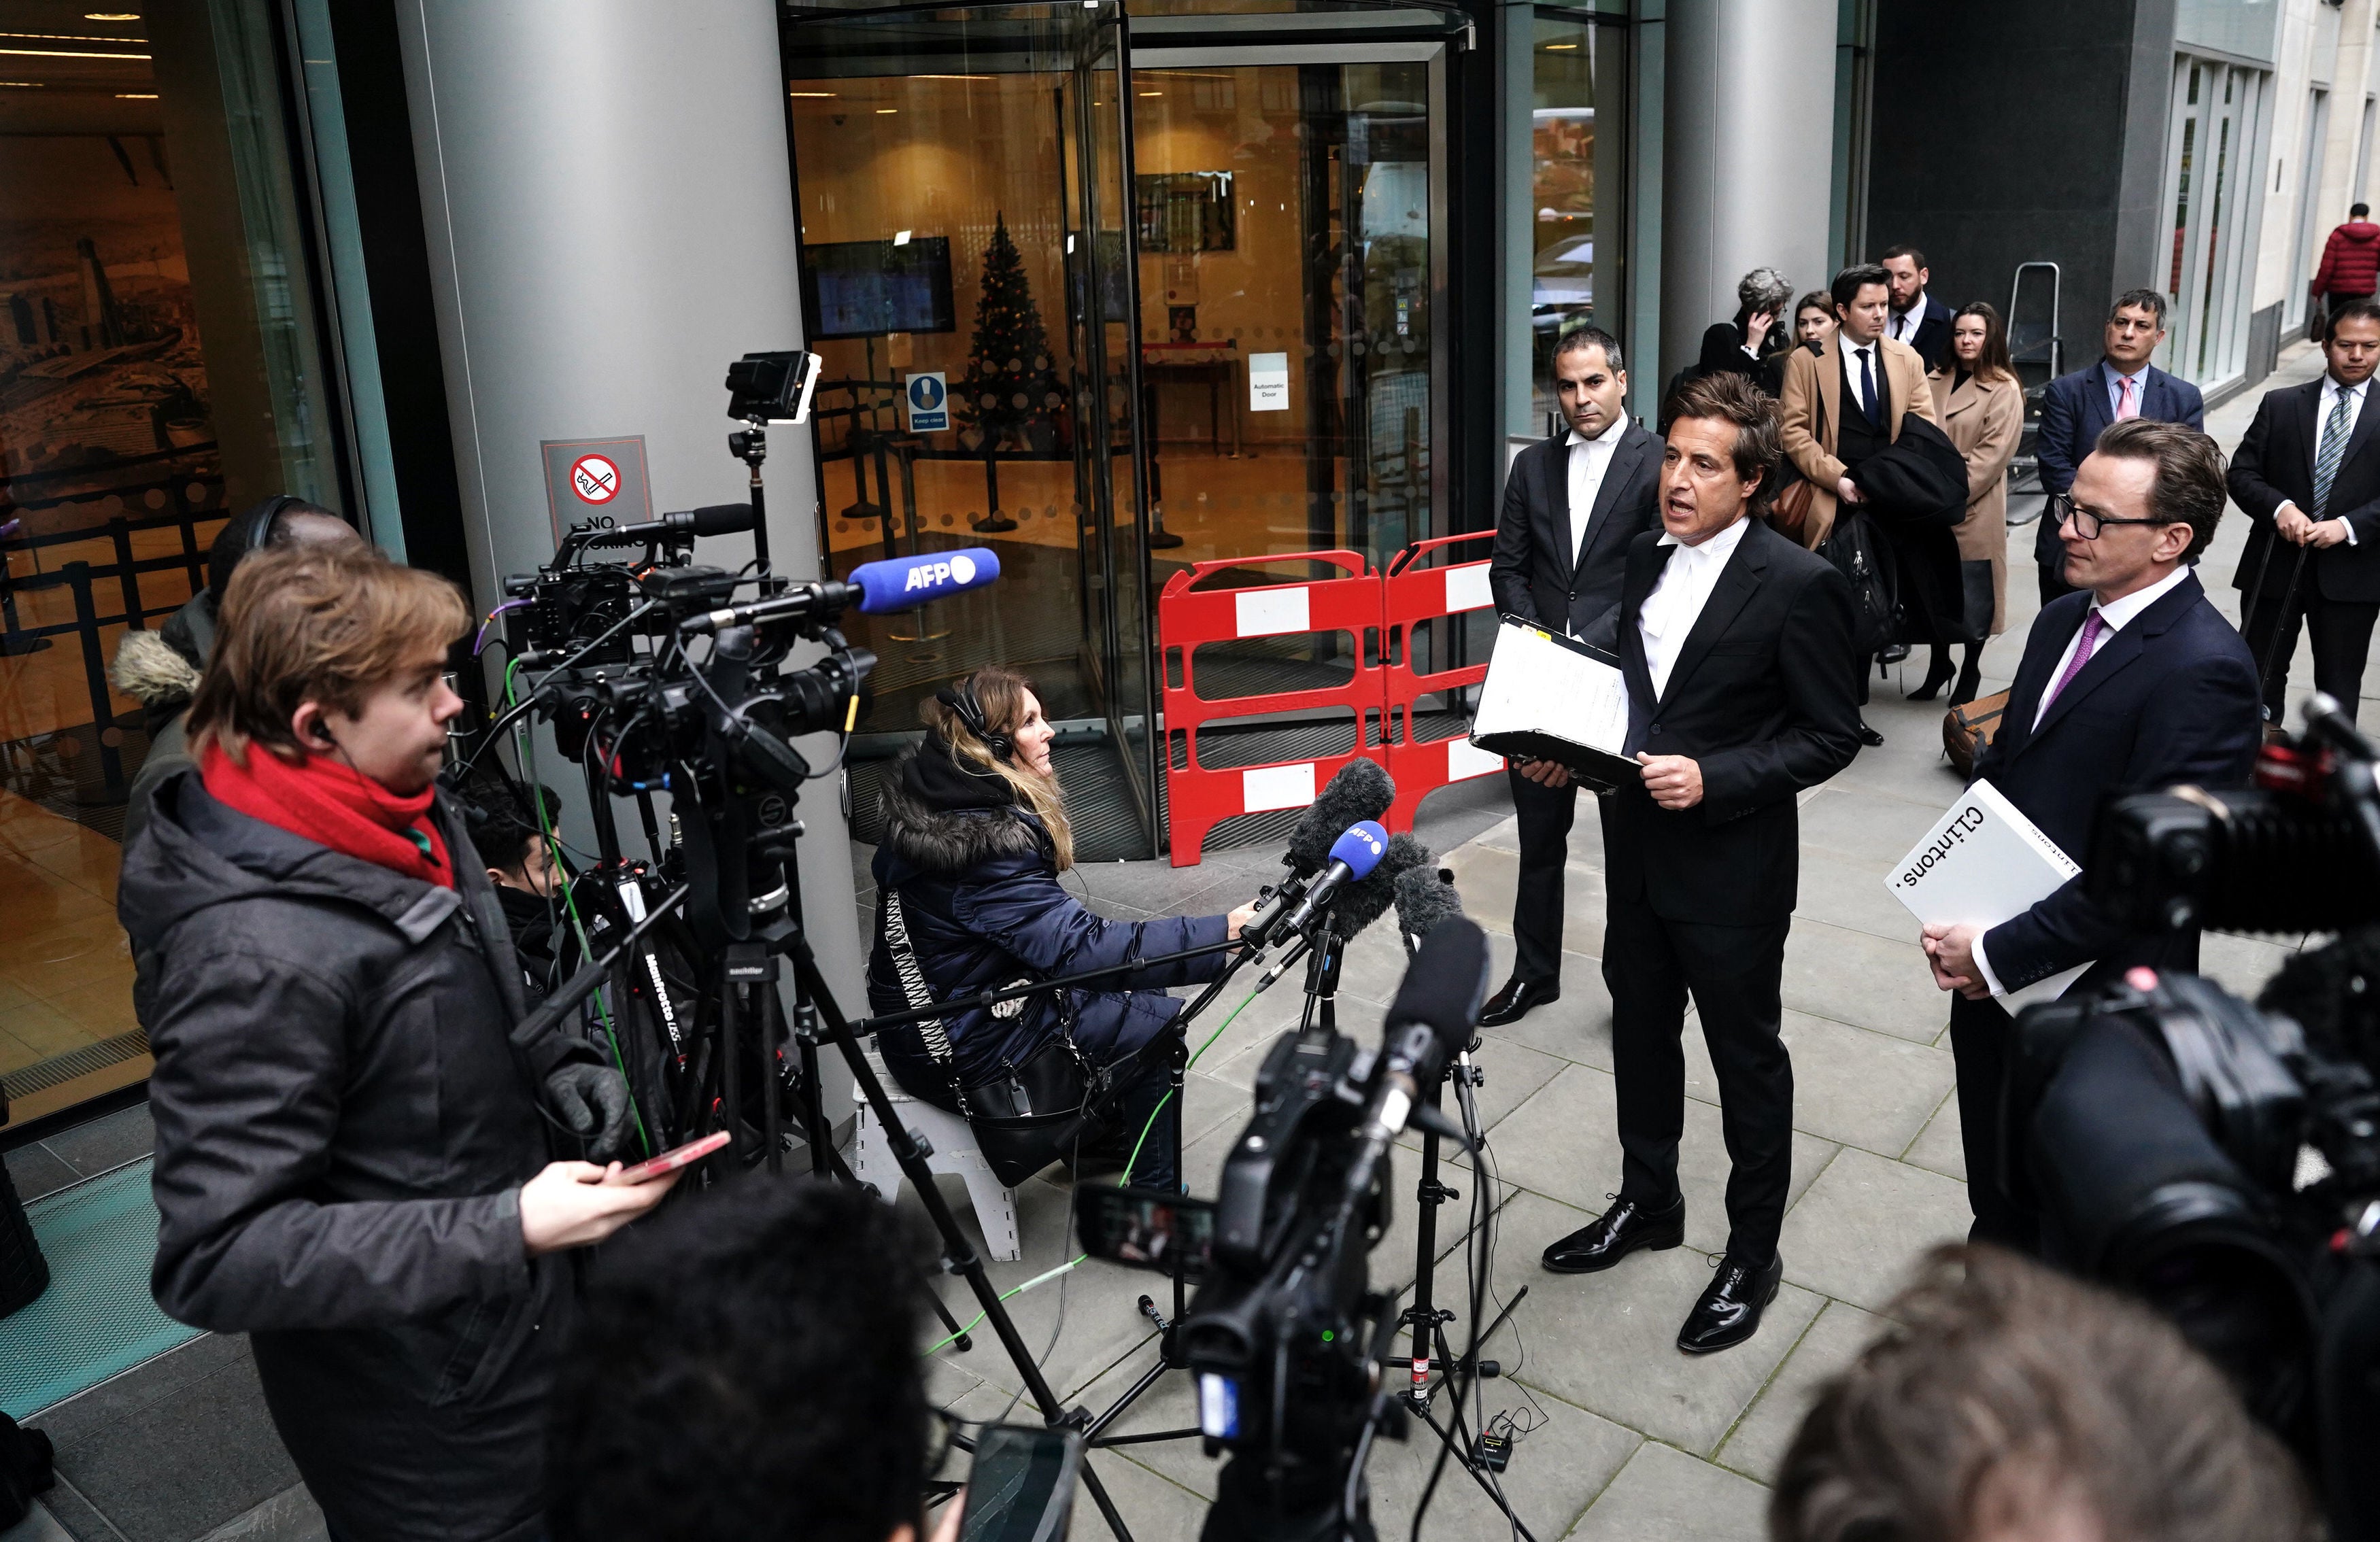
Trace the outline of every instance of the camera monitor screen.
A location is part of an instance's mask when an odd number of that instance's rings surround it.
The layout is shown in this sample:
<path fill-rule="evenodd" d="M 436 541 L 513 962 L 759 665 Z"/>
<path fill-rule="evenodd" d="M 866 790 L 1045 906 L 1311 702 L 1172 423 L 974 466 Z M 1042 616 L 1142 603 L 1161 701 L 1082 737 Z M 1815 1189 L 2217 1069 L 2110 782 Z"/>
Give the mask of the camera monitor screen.
<path fill-rule="evenodd" d="M 873 336 L 894 333 L 940 333 L 955 331 L 949 239 L 944 237 L 913 237 L 898 244 L 891 240 L 805 245 L 800 255 L 811 339 Z"/>
<path fill-rule="evenodd" d="M 1099 1257 L 1198 1280 L 1204 1276 L 1211 1257 L 1215 1220 L 1214 1203 L 1157 1190 L 1093 1184 L 1081 1187 L 1077 1198 L 1077 1232 L 1085 1251 Z"/>

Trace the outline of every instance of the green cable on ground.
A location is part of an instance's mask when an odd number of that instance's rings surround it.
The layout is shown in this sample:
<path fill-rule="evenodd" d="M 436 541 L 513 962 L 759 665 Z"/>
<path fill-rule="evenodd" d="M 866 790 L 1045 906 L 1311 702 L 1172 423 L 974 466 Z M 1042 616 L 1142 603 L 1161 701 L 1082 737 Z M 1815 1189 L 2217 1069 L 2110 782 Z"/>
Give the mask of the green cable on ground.
<path fill-rule="evenodd" d="M 524 724 L 516 724 L 516 744 L 531 790 L 530 798 L 536 811 L 540 837 L 557 874 L 562 870 L 562 851 L 549 822 L 536 771 L 533 739 Z M 629 1102 L 633 1126 L 644 1156 L 655 1155 L 653 1144 L 643 1123 L 619 1044 L 603 987 L 599 986 L 593 995 L 615 1066 L 630 1087 Z M 572 888 L 568 883 L 557 883 L 583 958 L 592 958 L 584 925 L 577 911 Z M 506 708 L 515 706 L 513 674 L 520 665 L 516 660 L 508 662 L 504 680 Z"/>
<path fill-rule="evenodd" d="M 1002 1293 L 998 1299 L 1003 1302 L 1061 1276 L 1086 1261 L 1088 1254 L 1084 1254 Z M 954 1333 L 929 1347 L 923 1354 L 929 1355 L 938 1352 L 971 1331 L 984 1321 L 989 1309 L 979 1313 Z"/>
<path fill-rule="evenodd" d="M 1125 1176 L 1129 1178 L 1139 1153 L 1152 1129 L 1157 1118 L 1172 1099 L 1174 1092 L 1170 1087 L 1153 1109 L 1134 1146 L 1125 1164 Z M 1252 991 L 1225 1016 L 1216 1028 L 1189 1058 L 1184 1070 L 1196 1064 L 1200 1056 L 1216 1041 L 1243 1010 L 1253 1001 L 1257 991 Z"/>

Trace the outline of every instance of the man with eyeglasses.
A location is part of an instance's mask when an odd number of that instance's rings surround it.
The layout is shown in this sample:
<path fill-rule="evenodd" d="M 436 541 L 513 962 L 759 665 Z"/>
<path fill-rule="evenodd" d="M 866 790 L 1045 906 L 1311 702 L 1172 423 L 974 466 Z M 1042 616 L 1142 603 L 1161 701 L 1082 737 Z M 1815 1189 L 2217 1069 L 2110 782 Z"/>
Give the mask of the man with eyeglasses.
<path fill-rule="evenodd" d="M 2108 426 L 2044 518 L 2057 520 L 2070 593 L 2044 607 L 2032 627 L 1998 733 L 1976 761 L 1974 779 L 1989 782 L 2063 852 L 2086 858 L 2092 819 L 2106 796 L 2186 783 L 2236 786 L 2249 777 L 2260 745 L 2254 665 L 2244 641 L 2210 602 L 2189 563 L 2209 544 L 2225 505 L 2224 460 L 2211 438 L 2181 426 L 2136 418 Z M 1956 992 L 1950 1020 L 1974 1239 L 2032 1250 L 2036 1230 L 2001 1185 L 1998 1108 L 2011 1018 L 2000 1003 L 2007 995 L 2080 965 L 2089 965 L 2069 991 L 2084 990 L 2136 966 L 2195 970 L 2198 933 L 2129 933 L 2088 899 L 2080 876 L 2022 913 L 1993 928 L 1925 926 L 1924 942 L 1937 987 Z"/>
<path fill-rule="evenodd" d="M 2049 382 L 2043 395 L 2036 440 L 2037 470 L 2042 492 L 2054 498 L 2070 491 L 2080 465 L 2107 425 L 2138 418 L 2183 424 L 2196 431 L 2204 428 L 2204 400 L 2197 387 L 2154 366 L 2149 360 L 2166 338 L 2166 296 L 2145 287 L 2119 295 L 2104 326 L 2102 360 Z M 2062 576 L 2066 557 L 2056 521 L 2046 513 L 2036 528 L 2034 551 L 2042 605 L 2073 590 Z"/>
<path fill-rule="evenodd" d="M 2289 668 L 2302 622 L 2311 627 L 2315 688 L 2336 698 L 2354 718 L 2375 617 L 2380 617 L 2380 457 L 2367 453 L 2374 433 L 2374 415 L 2364 410 L 2375 366 L 2380 366 L 2380 305 L 2368 297 L 2343 301 L 2331 318 L 2325 375 L 2316 381 L 2266 393 L 2232 463 L 2228 491 L 2253 525 L 2233 582 L 2242 594 L 2243 631 L 2260 666 L 2264 717 L 2269 731 L 2281 728 Z"/>

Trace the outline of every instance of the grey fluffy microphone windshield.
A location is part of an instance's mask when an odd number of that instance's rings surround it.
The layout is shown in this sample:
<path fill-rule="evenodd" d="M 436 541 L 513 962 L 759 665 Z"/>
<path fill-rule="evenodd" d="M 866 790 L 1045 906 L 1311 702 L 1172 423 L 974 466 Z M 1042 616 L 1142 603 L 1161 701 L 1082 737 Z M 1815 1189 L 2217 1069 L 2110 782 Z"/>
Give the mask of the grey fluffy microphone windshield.
<path fill-rule="evenodd" d="M 1402 877 L 1411 871 L 1428 868 L 1435 860 L 1427 847 L 1408 832 L 1392 836 L 1378 864 L 1365 879 L 1342 890 L 1335 902 L 1333 914 L 1339 937 L 1350 940 L 1382 916 L 1396 901 Z"/>
<path fill-rule="evenodd" d="M 1402 870 L 1395 880 L 1395 900 L 1399 929 L 1409 952 L 1417 948 L 1419 940 L 1429 935 L 1442 919 L 1464 913 L 1450 870 L 1426 864 Z"/>
<path fill-rule="evenodd" d="M 1380 820 L 1394 801 L 1395 786 L 1388 772 L 1376 761 L 1360 758 L 1344 766 L 1330 780 L 1292 832 L 1283 858 L 1301 876 L 1317 873 L 1327 864 L 1331 845 L 1351 824 L 1366 820 Z"/>

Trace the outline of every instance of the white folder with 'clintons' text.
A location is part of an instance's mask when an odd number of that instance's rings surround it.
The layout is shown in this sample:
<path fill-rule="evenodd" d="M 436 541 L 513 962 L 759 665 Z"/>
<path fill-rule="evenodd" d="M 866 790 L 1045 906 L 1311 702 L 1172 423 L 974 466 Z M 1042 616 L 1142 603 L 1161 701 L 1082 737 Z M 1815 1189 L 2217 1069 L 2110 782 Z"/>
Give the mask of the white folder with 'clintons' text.
<path fill-rule="evenodd" d="M 1924 925 L 1994 927 L 2025 911 L 2080 874 L 2082 869 L 1988 782 L 1977 782 L 1895 868 L 1886 887 Z M 2012 1014 L 2032 1004 L 2057 1000 L 2088 966 L 2087 962 L 2007 994 L 2002 1003 Z"/>

